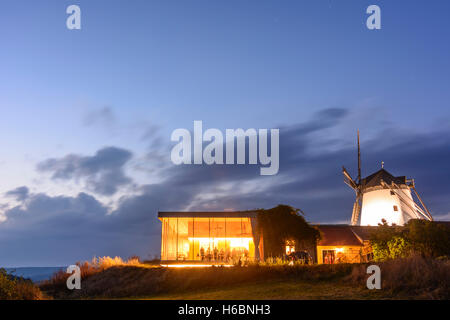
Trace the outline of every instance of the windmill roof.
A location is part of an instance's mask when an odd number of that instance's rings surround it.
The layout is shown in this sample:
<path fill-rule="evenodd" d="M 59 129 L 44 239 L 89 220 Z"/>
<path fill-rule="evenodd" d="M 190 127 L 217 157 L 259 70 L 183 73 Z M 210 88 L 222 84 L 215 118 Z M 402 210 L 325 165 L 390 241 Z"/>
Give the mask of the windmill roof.
<path fill-rule="evenodd" d="M 370 175 L 363 179 L 362 180 L 362 184 L 364 188 L 371 187 L 379 186 L 381 185 L 381 181 L 383 181 L 388 184 L 390 184 L 393 182 L 396 184 L 406 184 L 406 177 L 404 176 L 400 176 L 396 177 L 389 173 L 389 172 L 382 168 L 378 171 Z"/>

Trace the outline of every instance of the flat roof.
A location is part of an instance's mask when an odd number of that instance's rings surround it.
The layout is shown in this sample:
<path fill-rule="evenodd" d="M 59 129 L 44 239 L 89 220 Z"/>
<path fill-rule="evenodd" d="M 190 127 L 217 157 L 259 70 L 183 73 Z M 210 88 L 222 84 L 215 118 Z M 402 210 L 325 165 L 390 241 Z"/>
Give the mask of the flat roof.
<path fill-rule="evenodd" d="M 244 217 L 253 218 L 257 216 L 257 212 L 253 211 L 211 211 L 207 212 L 199 211 L 183 211 L 179 212 L 173 211 L 158 211 L 158 218 L 171 217 L 182 217 L 191 218 L 195 217 L 204 218 L 212 218 L 229 217 L 229 218 L 236 217 L 234 218 Z"/>

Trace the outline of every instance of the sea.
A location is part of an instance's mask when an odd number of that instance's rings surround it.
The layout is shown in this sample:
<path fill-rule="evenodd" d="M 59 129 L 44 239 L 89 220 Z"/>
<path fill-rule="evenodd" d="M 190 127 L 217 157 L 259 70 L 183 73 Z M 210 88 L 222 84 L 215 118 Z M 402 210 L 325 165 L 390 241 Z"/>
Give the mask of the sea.
<path fill-rule="evenodd" d="M 38 282 L 49 279 L 56 272 L 60 270 L 66 270 L 66 267 L 18 267 L 16 268 L 5 268 L 8 273 L 16 276 L 25 278 L 30 279 L 34 282 Z"/>

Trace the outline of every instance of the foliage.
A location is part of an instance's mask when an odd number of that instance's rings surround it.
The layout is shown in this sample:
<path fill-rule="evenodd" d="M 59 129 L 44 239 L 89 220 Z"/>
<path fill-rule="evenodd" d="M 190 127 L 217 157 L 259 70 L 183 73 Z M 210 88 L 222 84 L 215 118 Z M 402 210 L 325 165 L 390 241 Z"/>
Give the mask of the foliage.
<path fill-rule="evenodd" d="M 32 281 L 21 277 L 15 277 L 7 273 L 5 269 L 0 268 L 0 300 L 33 300 L 42 299 L 43 295 L 38 287 L 34 285 Z"/>
<path fill-rule="evenodd" d="M 406 239 L 402 237 L 396 236 L 387 243 L 389 254 L 389 258 L 393 259 L 406 257 L 410 254 L 411 250 L 411 246 L 410 242 Z"/>
<path fill-rule="evenodd" d="M 372 232 L 370 241 L 373 249 L 375 261 L 385 261 L 389 259 L 395 259 L 409 256 L 415 253 L 428 257 L 450 256 L 450 228 L 442 224 L 430 221 L 413 219 L 402 227 L 394 225 L 390 226 L 384 221 L 377 229 Z"/>
<path fill-rule="evenodd" d="M 424 220 L 410 220 L 406 226 L 408 230 L 408 239 L 411 243 L 415 251 L 420 253 L 425 256 L 435 257 L 444 256 L 450 256 L 450 228 L 446 225 Z"/>
<path fill-rule="evenodd" d="M 93 275 L 83 281 L 81 290 L 70 291 L 65 288 L 55 295 L 60 298 L 78 299 L 91 298 L 124 298 L 147 297 L 152 298 L 170 294 L 196 293 L 199 299 L 210 299 L 208 292 L 230 288 L 239 288 L 232 299 L 240 299 L 244 297 L 241 293 L 258 284 L 275 282 L 279 283 L 284 287 L 300 282 L 307 284 L 308 290 L 317 290 L 318 286 L 332 290 L 335 286 L 343 289 L 354 288 L 361 288 L 361 296 L 355 297 L 364 299 L 376 291 L 388 298 L 448 299 L 450 292 L 450 260 L 426 258 L 419 255 L 415 255 L 407 258 L 393 259 L 377 264 L 381 267 L 382 290 L 366 290 L 367 271 L 367 264 L 332 264 L 310 265 L 287 265 L 282 263 L 274 265 L 262 264 L 252 264 L 246 267 L 172 268 L 150 268 L 143 266 L 115 266 Z M 278 298 L 293 298 L 285 289 L 286 295 Z"/>
<path fill-rule="evenodd" d="M 265 257 L 281 257 L 284 253 L 284 246 L 287 240 L 295 240 L 297 244 L 310 245 L 315 245 L 316 241 L 321 237 L 319 231 L 308 224 L 300 213 L 300 210 L 286 205 L 279 205 L 271 209 L 262 209 L 258 210 L 258 222 L 260 230 L 263 234 Z"/>

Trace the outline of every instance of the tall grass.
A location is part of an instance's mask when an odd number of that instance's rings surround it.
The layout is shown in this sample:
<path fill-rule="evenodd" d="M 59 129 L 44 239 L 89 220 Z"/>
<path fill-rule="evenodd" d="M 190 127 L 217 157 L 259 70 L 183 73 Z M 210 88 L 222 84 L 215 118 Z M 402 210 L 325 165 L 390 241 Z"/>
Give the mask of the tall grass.
<path fill-rule="evenodd" d="M 410 295 L 420 299 L 450 299 L 450 260 L 446 259 L 435 259 L 425 258 L 420 255 L 414 255 L 410 257 L 395 259 L 376 264 L 380 266 L 381 274 L 381 282 L 382 290 L 390 290 L 393 294 Z M 366 273 L 366 265 L 355 265 L 350 278 L 353 283 L 358 284 L 365 283 L 368 275 Z"/>
<path fill-rule="evenodd" d="M 366 272 L 368 264 L 300 265 L 287 265 L 283 263 L 250 264 L 244 267 L 168 268 L 157 267 L 141 264 L 135 260 L 124 261 L 120 259 L 103 257 L 80 265 L 82 272 L 81 290 L 68 290 L 65 283 L 67 274 L 57 274 L 46 284 L 41 287 L 58 298 L 127 298 L 189 292 L 224 288 L 247 284 L 260 283 L 273 280 L 285 282 L 304 281 L 311 284 L 318 283 L 327 283 L 331 286 L 352 286 L 356 288 L 365 289 L 368 276 Z M 381 270 L 382 288 L 381 292 L 388 298 L 450 299 L 450 260 L 428 259 L 418 256 L 408 258 L 390 260 L 378 264 Z"/>
<path fill-rule="evenodd" d="M 123 260 L 121 257 L 117 257 L 112 258 L 108 256 L 102 257 L 94 257 L 91 261 L 77 262 L 76 265 L 80 267 L 81 279 L 84 280 L 96 274 L 104 271 L 108 269 L 113 267 L 124 266 L 142 266 L 139 257 L 131 257 L 127 260 Z M 49 293 L 53 293 L 67 289 L 66 282 L 70 274 L 66 273 L 66 270 L 60 270 L 55 272 L 50 279 L 42 282 L 40 288 L 45 291 L 49 291 Z"/>
<path fill-rule="evenodd" d="M 291 279 L 301 279 L 312 282 L 338 279 L 351 274 L 352 265 L 317 265 L 313 266 L 297 265 L 293 266 L 283 265 L 251 265 L 243 267 L 175 268 L 144 268 L 140 266 L 115 266 L 93 275 L 86 281 L 82 280 L 81 290 L 70 291 L 66 289 L 55 292 L 59 298 L 89 298 L 93 297 L 110 298 L 150 296 L 159 294 L 185 292 L 215 288 L 221 288 L 238 284 L 261 282 L 274 279 L 283 279 L 287 281 Z"/>

